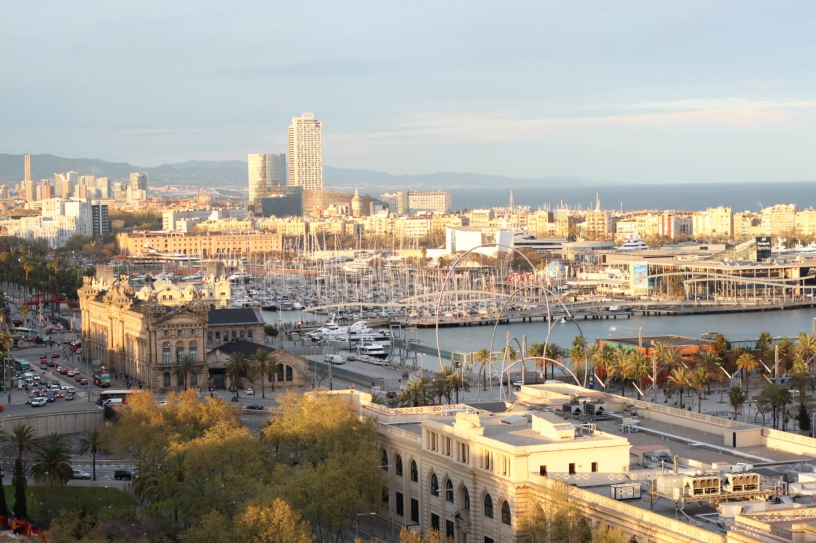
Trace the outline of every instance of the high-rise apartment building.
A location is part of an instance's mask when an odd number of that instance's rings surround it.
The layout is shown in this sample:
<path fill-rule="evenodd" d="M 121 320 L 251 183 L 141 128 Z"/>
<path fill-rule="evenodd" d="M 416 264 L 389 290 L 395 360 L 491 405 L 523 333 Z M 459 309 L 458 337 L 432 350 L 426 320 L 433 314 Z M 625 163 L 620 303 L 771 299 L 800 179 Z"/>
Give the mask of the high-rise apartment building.
<path fill-rule="evenodd" d="M 306 190 L 323 190 L 322 130 L 320 121 L 315 120 L 313 113 L 305 113 L 300 117 L 294 117 L 288 131 L 289 172 L 289 186 L 301 186 Z"/>
<path fill-rule="evenodd" d="M 734 225 L 732 208 L 720 206 L 716 208 L 709 208 L 704 212 L 695 213 L 693 217 L 693 234 L 696 236 L 709 236 L 713 235 L 731 238 L 734 234 Z"/>
<path fill-rule="evenodd" d="M 583 228 L 583 236 L 589 240 L 608 240 L 614 232 L 612 225 L 612 213 L 608 210 L 595 209 L 587 211 Z"/>
<path fill-rule="evenodd" d="M 30 155 L 26 154 L 25 156 L 24 154 L 24 181 L 30 181 L 31 179 L 31 172 Z"/>
<path fill-rule="evenodd" d="M 387 204 L 391 212 L 402 214 L 407 214 L 424 211 L 437 212 L 444 213 L 450 211 L 452 205 L 451 194 L 444 191 L 431 191 L 427 192 L 407 191 L 400 191 L 396 193 L 385 193 L 380 198 L 383 202 Z"/>
<path fill-rule="evenodd" d="M 249 202 L 254 205 L 262 198 L 268 197 L 272 195 L 271 187 L 281 187 L 286 186 L 287 182 L 286 177 L 286 155 L 282 153 L 260 153 L 258 154 L 248 154 L 248 161 Z"/>
<path fill-rule="evenodd" d="M 36 201 L 36 187 L 34 182 L 31 179 L 22 181 L 22 189 L 24 198 L 27 202 L 31 202 Z"/>
<path fill-rule="evenodd" d="M 96 179 L 96 188 L 98 192 L 98 196 L 103 199 L 107 199 L 110 198 L 110 182 L 108 177 L 100 177 Z"/>
<path fill-rule="evenodd" d="M 130 182 L 131 190 L 135 191 L 142 190 L 147 191 L 148 185 L 148 174 L 143 172 L 135 172 L 130 174 Z"/>
<path fill-rule="evenodd" d="M 771 207 L 763 208 L 761 220 L 762 233 L 766 235 L 777 236 L 795 236 L 796 208 L 796 204 L 778 204 Z"/>
<path fill-rule="evenodd" d="M 93 237 L 103 236 L 111 232 L 111 222 L 108 215 L 108 205 L 96 202 L 91 204 L 92 228 L 92 233 Z"/>

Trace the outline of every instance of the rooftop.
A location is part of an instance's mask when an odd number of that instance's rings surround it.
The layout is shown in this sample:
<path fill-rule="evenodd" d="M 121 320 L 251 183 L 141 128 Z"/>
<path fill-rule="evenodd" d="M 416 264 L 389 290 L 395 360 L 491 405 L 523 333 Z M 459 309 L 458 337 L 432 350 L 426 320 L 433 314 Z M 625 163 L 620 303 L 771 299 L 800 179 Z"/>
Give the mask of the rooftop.
<path fill-rule="evenodd" d="M 264 322 L 261 316 L 253 308 L 234 308 L 232 309 L 219 309 L 211 310 L 208 314 L 208 325 L 212 326 L 216 325 L 251 324 Z"/>

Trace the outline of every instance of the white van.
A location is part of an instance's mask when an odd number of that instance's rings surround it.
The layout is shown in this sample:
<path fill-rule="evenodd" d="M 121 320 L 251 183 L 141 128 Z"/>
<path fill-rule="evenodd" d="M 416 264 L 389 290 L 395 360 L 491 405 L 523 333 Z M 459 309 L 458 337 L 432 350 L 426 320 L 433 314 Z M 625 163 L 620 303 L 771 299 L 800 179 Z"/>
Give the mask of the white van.
<path fill-rule="evenodd" d="M 122 398 L 113 398 L 106 400 L 103 404 L 104 406 L 108 406 L 121 405 L 123 402 Z"/>
<path fill-rule="evenodd" d="M 328 364 L 336 365 L 340 365 L 344 364 L 344 360 L 342 356 L 334 354 L 326 354 L 324 357 L 324 362 Z"/>
<path fill-rule="evenodd" d="M 16 327 L 15 332 L 24 336 L 36 335 L 38 331 L 28 328 L 17 328 Z"/>

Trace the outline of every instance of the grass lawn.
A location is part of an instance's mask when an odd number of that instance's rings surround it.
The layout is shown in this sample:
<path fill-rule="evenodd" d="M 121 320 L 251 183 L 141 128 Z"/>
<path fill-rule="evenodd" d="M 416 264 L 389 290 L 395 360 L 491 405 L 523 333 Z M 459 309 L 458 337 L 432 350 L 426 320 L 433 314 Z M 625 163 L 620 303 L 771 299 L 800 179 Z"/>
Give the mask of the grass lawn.
<path fill-rule="evenodd" d="M 96 512 L 111 508 L 135 506 L 137 501 L 119 489 L 111 488 L 84 486 L 46 487 L 32 485 L 26 487 L 29 515 L 37 526 L 48 526 L 61 509 L 72 510 L 82 510 L 88 512 Z M 4 489 L 9 510 L 13 509 L 14 503 L 14 487 L 8 484 Z"/>

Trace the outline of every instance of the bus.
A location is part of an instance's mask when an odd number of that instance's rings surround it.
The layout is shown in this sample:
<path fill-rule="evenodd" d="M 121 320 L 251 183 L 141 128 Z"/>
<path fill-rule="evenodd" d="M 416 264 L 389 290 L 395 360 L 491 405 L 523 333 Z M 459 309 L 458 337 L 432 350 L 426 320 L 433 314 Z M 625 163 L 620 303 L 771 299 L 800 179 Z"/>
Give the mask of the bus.
<path fill-rule="evenodd" d="M 122 389 L 118 390 L 111 390 L 101 391 L 99 394 L 99 398 L 96 403 L 99 405 L 104 405 L 105 402 L 109 400 L 121 400 L 121 402 L 117 401 L 114 403 L 127 403 L 127 398 L 132 394 L 139 391 L 137 391 L 126 389 Z"/>
<path fill-rule="evenodd" d="M 29 372 L 31 368 L 30 369 L 30 364 L 28 361 L 15 358 L 12 358 L 12 362 L 14 369 L 22 373 Z"/>
<path fill-rule="evenodd" d="M 94 385 L 104 388 L 110 387 L 110 376 L 106 368 L 103 366 L 99 372 L 93 374 L 93 381 Z"/>

